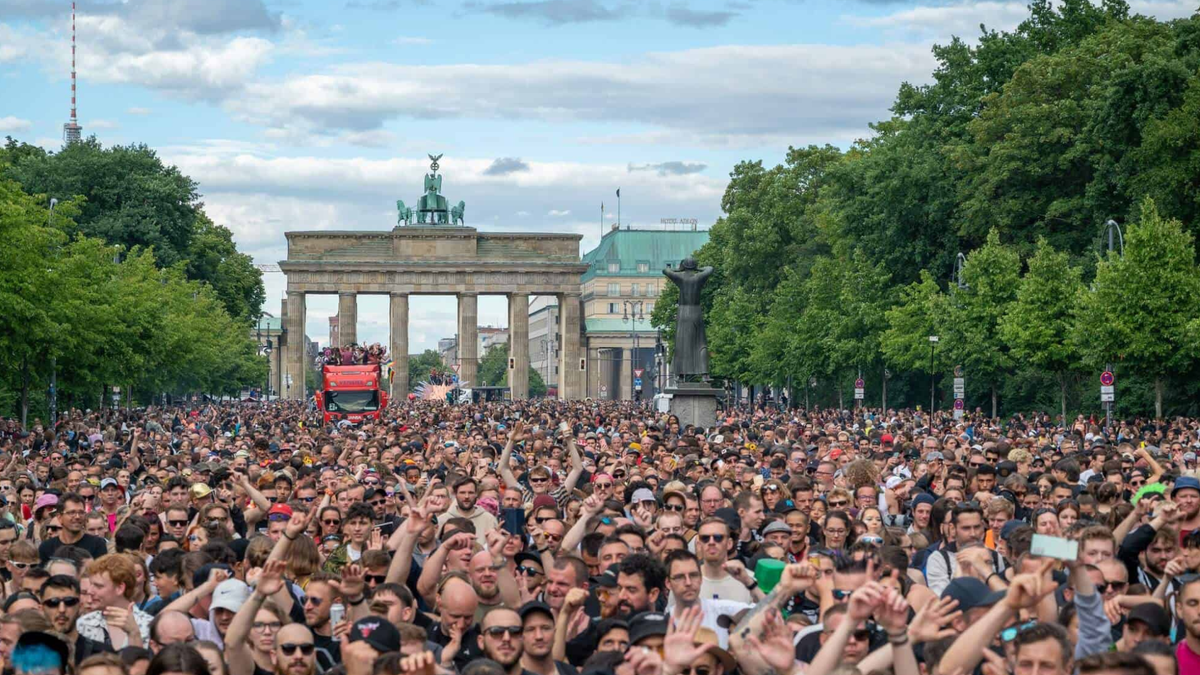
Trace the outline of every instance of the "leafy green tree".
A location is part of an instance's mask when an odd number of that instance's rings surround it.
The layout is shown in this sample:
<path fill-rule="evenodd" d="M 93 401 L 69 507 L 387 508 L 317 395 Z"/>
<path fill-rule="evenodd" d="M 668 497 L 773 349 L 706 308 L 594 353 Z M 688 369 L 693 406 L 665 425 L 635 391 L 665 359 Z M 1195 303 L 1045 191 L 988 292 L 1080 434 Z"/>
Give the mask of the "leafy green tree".
<path fill-rule="evenodd" d="M 202 212 L 197 215 L 193 236 L 185 253 L 187 277 L 210 284 L 231 317 L 241 321 L 252 322 L 257 316 L 265 300 L 265 291 L 262 280 L 262 273 L 254 265 L 250 255 L 238 252 L 229 229 L 214 223 Z"/>
<path fill-rule="evenodd" d="M 481 386 L 508 386 L 507 378 L 508 360 L 508 344 L 495 344 L 488 348 L 478 366 L 478 374 Z M 546 384 L 536 369 L 529 367 L 529 396 L 545 396 L 547 391 Z"/>
<path fill-rule="evenodd" d="M 1099 263 L 1092 289 L 1081 296 L 1073 337 L 1084 360 L 1093 366 L 1115 361 L 1123 369 L 1128 369 L 1154 378 L 1155 416 L 1161 419 L 1165 384 L 1171 373 L 1188 371 L 1194 364 L 1200 349 L 1200 282 L 1200 269 L 1196 267 L 1194 240 L 1178 221 L 1161 217 L 1153 201 L 1147 198 L 1142 203 L 1138 220 L 1127 229 L 1124 257 L 1113 253 Z"/>
<path fill-rule="evenodd" d="M 948 301 L 929 272 L 922 270 L 919 280 L 901 289 L 897 304 L 886 312 L 887 327 L 881 336 L 880 343 L 885 361 L 897 369 L 924 371 L 932 376 L 939 370 L 935 355 L 931 356 L 930 336 L 941 337 Z M 946 357 L 942 357 L 943 368 Z"/>
<path fill-rule="evenodd" d="M 1028 260 L 1028 270 L 1017 287 L 1016 301 L 1011 304 L 1000 322 L 1000 336 L 1009 347 L 1015 360 L 1035 369 L 1052 374 L 1057 378 L 1060 391 L 1060 406 L 1062 417 L 1066 421 L 1068 380 L 1070 372 L 1078 366 L 1078 352 L 1070 337 L 1073 326 L 1073 313 L 1077 302 L 1084 289 L 1081 270 L 1071 265 L 1067 254 L 1054 249 L 1045 238 L 1040 238 L 1033 256 Z"/>
<path fill-rule="evenodd" d="M 431 372 L 435 370 L 444 371 L 448 369 L 441 359 L 440 353 L 432 349 L 427 349 L 421 353 L 409 356 L 408 364 L 409 378 L 408 377 L 410 391 L 414 391 L 418 384 L 429 381 Z"/>
<path fill-rule="evenodd" d="M 965 376 L 979 380 L 986 384 L 991 396 L 991 413 L 994 418 L 998 413 L 998 390 L 1006 376 L 1010 375 L 1014 364 L 1007 344 L 1000 335 L 1000 323 L 1016 298 L 1021 269 L 1019 254 L 1012 248 L 1001 243 L 998 231 L 994 229 L 988 235 L 986 244 L 967 255 L 962 271 L 963 288 L 953 288 L 949 298 L 947 320 L 943 323 L 944 339 L 942 344 L 951 360 L 963 366 Z"/>

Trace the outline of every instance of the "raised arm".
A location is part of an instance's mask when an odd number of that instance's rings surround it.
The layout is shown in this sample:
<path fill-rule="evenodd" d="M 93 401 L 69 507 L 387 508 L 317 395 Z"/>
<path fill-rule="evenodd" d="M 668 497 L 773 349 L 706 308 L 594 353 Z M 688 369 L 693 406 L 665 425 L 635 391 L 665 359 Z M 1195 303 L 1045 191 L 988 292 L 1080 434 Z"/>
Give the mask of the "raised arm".
<path fill-rule="evenodd" d="M 583 472 L 583 463 L 575 441 L 574 435 L 568 433 L 566 436 L 566 442 L 571 469 L 566 478 L 563 484 L 564 491 L 568 494 L 574 490 Z"/>
<path fill-rule="evenodd" d="M 487 531 L 486 536 L 488 550 L 492 558 L 492 565 L 499 565 L 497 584 L 503 604 L 508 607 L 520 607 L 522 604 L 517 583 L 512 570 L 512 566 L 508 564 L 503 554 L 503 548 L 509 537 L 509 533 L 502 529 Z M 504 561 L 503 565 L 499 561 Z"/>
<path fill-rule="evenodd" d="M 593 494 L 586 498 L 582 504 L 579 517 L 576 522 L 564 536 L 560 546 L 560 550 L 570 552 L 576 549 L 587 534 L 590 523 L 603 509 L 603 500 L 597 495 Z"/>
<path fill-rule="evenodd" d="M 427 559 L 417 583 L 417 590 L 420 595 L 432 604 L 437 586 L 443 574 L 443 569 L 448 554 L 452 551 L 473 546 L 476 540 L 476 535 L 466 532 L 459 532 L 442 543 Z"/>
<path fill-rule="evenodd" d="M 283 573 L 287 564 L 282 560 L 269 560 L 258 579 L 254 591 L 237 612 L 230 624 L 225 637 L 225 657 L 229 667 L 230 675 L 252 675 L 255 669 L 255 663 L 248 642 L 250 631 L 259 610 L 266 599 L 284 589 Z"/>
<path fill-rule="evenodd" d="M 816 655 L 806 671 L 806 675 L 827 675 L 833 671 L 842 660 L 844 651 L 851 635 L 856 629 L 859 623 L 870 617 L 872 612 L 883 600 L 886 589 L 876 582 L 870 582 L 854 592 L 850 599 L 845 616 Z"/>
<path fill-rule="evenodd" d="M 506 444 L 498 461 L 501 476 L 507 487 L 520 490 L 520 485 L 511 470 L 510 463 L 511 454 L 514 444 L 520 440 L 524 434 L 524 424 L 521 420 L 517 420 L 509 434 Z"/>
<path fill-rule="evenodd" d="M 209 578 L 203 583 L 175 600 L 160 611 L 177 611 L 186 614 L 206 595 L 211 595 L 219 584 L 230 577 L 229 573 L 224 569 L 217 568 L 210 571 Z"/>

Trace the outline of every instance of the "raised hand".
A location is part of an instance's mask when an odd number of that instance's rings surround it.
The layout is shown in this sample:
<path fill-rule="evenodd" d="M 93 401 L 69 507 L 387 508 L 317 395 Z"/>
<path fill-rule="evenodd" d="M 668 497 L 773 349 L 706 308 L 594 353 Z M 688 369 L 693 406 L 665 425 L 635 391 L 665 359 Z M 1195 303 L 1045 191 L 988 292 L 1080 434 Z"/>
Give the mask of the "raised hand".
<path fill-rule="evenodd" d="M 903 595 L 892 589 L 888 589 L 881 603 L 876 607 L 874 614 L 876 622 L 890 634 L 903 634 L 907 627 L 909 606 Z"/>
<path fill-rule="evenodd" d="M 662 672 L 663 666 L 663 662 L 662 658 L 657 651 L 646 649 L 629 649 L 625 655 L 625 660 L 633 667 L 634 675 L 658 675 Z"/>
<path fill-rule="evenodd" d="M 1056 587 L 1048 575 L 1056 560 L 1047 558 L 1039 567 L 1037 571 L 1031 574 L 1021 574 L 1013 578 L 1008 591 L 1003 601 L 1013 610 L 1029 609 L 1035 606 L 1046 596 L 1053 592 Z"/>
<path fill-rule="evenodd" d="M 750 634 L 746 639 L 746 646 L 768 666 L 778 673 L 789 673 L 795 664 L 795 651 L 792 632 L 788 629 L 776 608 L 770 608 L 767 613 L 762 625 L 761 638 Z M 743 659 L 739 655 L 739 663 Z"/>
<path fill-rule="evenodd" d="M 422 651 L 422 652 L 401 658 L 399 665 L 402 675 L 434 675 L 435 671 L 436 662 L 432 651 Z"/>
<path fill-rule="evenodd" d="M 283 588 L 283 574 L 286 569 L 287 563 L 283 560 L 271 560 L 266 563 L 257 579 L 256 590 L 258 594 L 264 597 L 270 597 L 274 595 Z"/>
<path fill-rule="evenodd" d="M 315 517 L 316 511 L 315 508 L 308 511 L 295 511 L 285 526 L 285 535 L 290 539 L 294 539 L 304 534 Z"/>
<path fill-rule="evenodd" d="M 341 577 L 340 581 L 329 581 L 330 585 L 334 587 L 340 594 L 344 601 L 351 598 L 362 598 L 365 588 L 365 570 L 359 564 L 353 563 L 344 567 L 341 572 Z"/>
<path fill-rule="evenodd" d="M 958 631 L 949 626 L 953 621 L 962 616 L 962 611 L 957 609 L 959 603 L 955 598 L 947 597 L 928 602 L 916 615 L 908 628 L 909 636 L 914 643 L 929 642 L 957 635 Z"/>
<path fill-rule="evenodd" d="M 822 577 L 819 569 L 806 562 L 787 565 L 782 572 L 779 584 L 784 586 L 792 595 L 798 594 L 806 591 L 819 581 Z"/>
<path fill-rule="evenodd" d="M 462 646 L 463 631 L 455 625 L 451 625 L 448 630 L 450 639 L 448 643 L 443 647 L 441 659 L 441 666 L 452 669 L 454 660 Z"/>
<path fill-rule="evenodd" d="M 699 606 L 693 606 L 679 612 L 671 618 L 663 645 L 663 655 L 665 666 L 664 672 L 670 675 L 677 675 L 687 670 L 695 660 L 710 650 L 714 646 L 710 644 L 696 645 L 695 637 L 702 624 L 703 612 Z"/>
<path fill-rule="evenodd" d="M 877 582 L 868 582 L 867 584 L 854 591 L 849 600 L 847 607 L 847 615 L 857 623 L 865 620 L 870 617 L 877 607 L 883 602 L 885 595 L 885 588 Z"/>

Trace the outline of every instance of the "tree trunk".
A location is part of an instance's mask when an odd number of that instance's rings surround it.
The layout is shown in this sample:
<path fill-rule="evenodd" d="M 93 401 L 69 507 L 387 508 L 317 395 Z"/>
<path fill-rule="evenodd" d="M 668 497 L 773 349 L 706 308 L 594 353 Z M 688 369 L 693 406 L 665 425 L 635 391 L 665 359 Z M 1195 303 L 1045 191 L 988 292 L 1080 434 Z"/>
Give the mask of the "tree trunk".
<path fill-rule="evenodd" d="M 1156 420 L 1161 420 L 1163 417 L 1163 407 L 1162 402 L 1163 396 L 1163 392 L 1165 384 L 1162 377 L 1159 376 L 1155 378 L 1155 402 Z"/>
<path fill-rule="evenodd" d="M 991 384 L 991 416 L 994 420 L 997 416 L 998 398 L 998 394 L 997 389 L 995 384 Z"/>
<path fill-rule="evenodd" d="M 20 409 L 20 421 L 22 430 L 27 430 L 28 399 L 29 381 L 29 376 L 28 359 L 26 357 L 22 359 L 21 376 Z"/>
<path fill-rule="evenodd" d="M 839 411 L 844 410 L 843 388 L 839 383 L 838 390 L 838 403 Z"/>
<path fill-rule="evenodd" d="M 1067 387 L 1065 374 L 1060 374 L 1059 378 L 1060 386 L 1060 396 L 1061 412 L 1064 425 L 1065 425 L 1066 417 L 1067 414 L 1066 407 Z"/>
<path fill-rule="evenodd" d="M 882 393 L 881 398 L 881 412 L 886 416 L 887 404 L 887 384 L 886 367 L 881 379 L 882 385 L 881 389 Z"/>

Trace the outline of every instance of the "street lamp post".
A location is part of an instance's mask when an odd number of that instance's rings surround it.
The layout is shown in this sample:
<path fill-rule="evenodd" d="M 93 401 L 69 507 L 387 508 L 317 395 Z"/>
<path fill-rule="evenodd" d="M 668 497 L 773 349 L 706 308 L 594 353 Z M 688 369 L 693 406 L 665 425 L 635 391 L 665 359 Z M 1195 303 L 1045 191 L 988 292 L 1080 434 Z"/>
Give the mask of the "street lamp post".
<path fill-rule="evenodd" d="M 631 367 L 630 371 L 631 383 L 631 396 L 636 400 L 640 400 L 640 395 L 637 389 L 635 370 L 637 363 L 637 359 L 639 343 L 639 337 L 637 329 L 637 321 L 645 321 L 644 306 L 643 301 L 636 301 L 624 300 L 622 321 L 631 324 L 631 340 L 633 345 L 631 353 Z"/>
<path fill-rule="evenodd" d="M 56 428 L 57 416 L 57 399 L 56 376 L 57 372 L 56 363 L 56 357 L 52 351 L 51 358 L 51 365 L 52 371 L 49 389 L 49 414 L 50 424 L 52 429 Z M 52 221 L 55 207 L 59 201 L 55 198 L 51 198 L 49 204 L 48 227 L 52 227 Z"/>
<path fill-rule="evenodd" d="M 1105 232 L 1107 239 L 1107 250 L 1110 255 L 1114 252 L 1114 232 L 1120 245 L 1119 256 L 1123 259 L 1124 251 L 1124 243 L 1122 230 L 1119 225 L 1115 220 L 1109 219 L 1105 224 Z M 1111 427 L 1111 423 L 1112 401 L 1105 401 L 1105 408 L 1106 412 L 1105 431 L 1107 432 Z M 1105 368 L 1106 372 L 1111 372 L 1112 366 L 1111 362 L 1106 364 Z M 1063 423 L 1066 424 L 1065 416 Z"/>
<path fill-rule="evenodd" d="M 931 348 L 930 370 L 931 378 L 931 402 L 930 407 L 931 423 L 933 413 L 935 412 L 936 406 L 935 361 L 935 351 L 936 345 L 940 338 L 934 334 L 928 337 Z"/>

